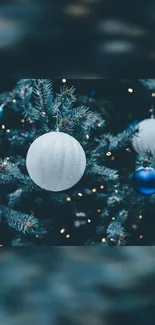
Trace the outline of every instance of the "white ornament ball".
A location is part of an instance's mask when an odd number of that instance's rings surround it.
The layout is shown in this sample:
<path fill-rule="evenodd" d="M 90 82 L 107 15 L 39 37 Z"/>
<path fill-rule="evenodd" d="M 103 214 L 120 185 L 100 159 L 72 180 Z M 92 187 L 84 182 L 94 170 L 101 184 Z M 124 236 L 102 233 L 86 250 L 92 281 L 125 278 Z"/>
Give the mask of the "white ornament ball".
<path fill-rule="evenodd" d="M 154 118 L 150 118 L 142 121 L 138 124 L 138 133 L 135 135 L 134 136 L 132 140 L 132 145 L 134 149 L 138 154 L 143 153 L 146 151 L 151 151 L 153 154 L 155 150 L 155 120 Z"/>
<path fill-rule="evenodd" d="M 37 185 L 46 190 L 57 192 L 58 191 L 62 191 L 70 188 L 76 184 L 80 180 L 84 173 L 86 166 L 86 158 L 85 153 L 82 147 L 78 141 L 74 138 L 66 133 L 60 132 L 51 132 L 41 136 L 34 141 L 31 145 L 28 151 L 26 159 L 26 165 L 28 173 L 31 178 Z"/>

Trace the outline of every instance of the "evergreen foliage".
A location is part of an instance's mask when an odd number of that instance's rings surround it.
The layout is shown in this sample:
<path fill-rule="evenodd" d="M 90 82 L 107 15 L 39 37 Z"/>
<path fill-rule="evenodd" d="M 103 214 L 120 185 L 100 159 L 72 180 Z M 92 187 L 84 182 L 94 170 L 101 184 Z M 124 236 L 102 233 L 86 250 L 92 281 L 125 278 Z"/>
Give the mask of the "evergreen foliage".
<path fill-rule="evenodd" d="M 130 184 L 130 176 L 133 171 L 132 166 L 123 174 L 123 170 L 113 167 L 112 161 L 117 151 L 130 146 L 132 137 L 137 131 L 137 125 L 132 125 L 126 130 L 115 135 L 106 131 L 108 121 L 94 109 L 97 105 L 93 99 L 87 97 L 77 96 L 74 87 L 68 88 L 65 84 L 60 88 L 60 93 L 54 94 L 52 81 L 43 79 L 23 79 L 18 82 L 12 92 L 0 94 L 0 105 L 6 105 L 10 112 L 14 112 L 16 119 L 23 121 L 21 126 L 16 122 L 9 133 L 6 129 L 2 131 L 7 142 L 5 157 L 1 157 L 0 166 L 0 189 L 3 194 L 1 198 L 1 223 L 7 224 L 10 235 L 10 244 L 19 246 L 28 243 L 32 245 L 61 245 L 62 242 L 60 238 L 61 229 L 65 229 L 63 236 L 70 234 L 72 238 L 78 229 L 86 229 L 80 245 L 100 245 L 105 246 L 126 244 L 128 236 L 126 229 L 126 223 L 131 211 L 134 219 L 135 212 L 143 210 L 145 198 L 136 193 Z M 46 191 L 35 185 L 28 175 L 25 164 L 26 154 L 31 143 L 43 133 L 59 130 L 75 137 L 82 145 L 86 153 L 87 163 L 85 174 L 78 184 L 66 191 L 55 193 Z M 142 164 L 144 157 L 139 157 L 137 163 Z M 77 246 L 76 239 L 71 243 Z"/>

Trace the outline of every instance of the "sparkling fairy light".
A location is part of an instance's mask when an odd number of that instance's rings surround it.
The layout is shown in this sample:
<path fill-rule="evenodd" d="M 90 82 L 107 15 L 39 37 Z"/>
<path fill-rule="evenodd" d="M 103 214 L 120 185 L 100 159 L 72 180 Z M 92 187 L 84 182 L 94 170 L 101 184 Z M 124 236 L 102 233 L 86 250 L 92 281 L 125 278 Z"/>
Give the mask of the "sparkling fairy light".
<path fill-rule="evenodd" d="M 71 198 L 69 197 L 66 198 L 67 201 L 71 201 Z"/>
<path fill-rule="evenodd" d="M 65 229 L 63 227 L 60 231 L 60 233 L 64 233 L 65 231 Z"/>
<path fill-rule="evenodd" d="M 107 156 L 111 156 L 111 152 L 107 152 L 106 154 Z"/>
<path fill-rule="evenodd" d="M 89 222 L 87 223 L 91 223 L 91 219 L 86 220 Z"/>
<path fill-rule="evenodd" d="M 70 234 L 68 234 L 67 233 L 66 238 L 70 238 Z"/>
<path fill-rule="evenodd" d="M 133 89 L 132 88 L 128 88 L 128 92 L 132 93 L 133 91 Z"/>
<path fill-rule="evenodd" d="M 106 242 L 106 239 L 104 238 L 103 237 L 101 241 L 103 242 Z"/>
<path fill-rule="evenodd" d="M 83 196 L 83 194 L 79 192 L 78 195 L 78 196 L 82 197 L 80 196 Z"/>

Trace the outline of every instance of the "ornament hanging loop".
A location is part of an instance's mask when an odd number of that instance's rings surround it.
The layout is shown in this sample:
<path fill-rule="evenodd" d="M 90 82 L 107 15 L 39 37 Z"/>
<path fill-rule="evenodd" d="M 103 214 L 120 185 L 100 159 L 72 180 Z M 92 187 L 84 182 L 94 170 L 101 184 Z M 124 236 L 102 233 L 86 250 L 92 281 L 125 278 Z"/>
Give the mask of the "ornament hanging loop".
<path fill-rule="evenodd" d="M 57 126 L 56 128 L 56 132 L 59 132 L 59 108 L 57 108 L 56 122 Z"/>

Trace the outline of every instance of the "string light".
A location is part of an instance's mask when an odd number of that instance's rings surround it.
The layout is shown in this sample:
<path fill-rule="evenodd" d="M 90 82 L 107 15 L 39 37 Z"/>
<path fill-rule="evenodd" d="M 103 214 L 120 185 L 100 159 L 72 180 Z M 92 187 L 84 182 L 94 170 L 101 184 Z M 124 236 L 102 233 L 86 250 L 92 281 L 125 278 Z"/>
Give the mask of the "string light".
<path fill-rule="evenodd" d="M 5 159 L 9 160 L 11 158 L 8 157 Z"/>
<path fill-rule="evenodd" d="M 89 137 L 89 135 L 86 135 L 87 140 Z"/>
<path fill-rule="evenodd" d="M 144 217 L 141 215 L 137 218 L 142 219 Z"/>
<path fill-rule="evenodd" d="M 71 198 L 69 197 L 66 198 L 67 201 L 71 201 Z"/>
<path fill-rule="evenodd" d="M 116 193 L 118 193 L 118 190 L 115 190 Z"/>
<path fill-rule="evenodd" d="M 7 165 L 7 161 L 5 161 L 4 160 L 3 165 Z"/>
<path fill-rule="evenodd" d="M 26 121 L 23 119 L 21 119 L 21 123 L 24 123 Z"/>
<path fill-rule="evenodd" d="M 106 154 L 107 156 L 111 156 L 111 152 L 107 152 Z"/>
<path fill-rule="evenodd" d="M 102 211 L 100 210 L 99 208 L 97 211 L 98 213 Z"/>
<path fill-rule="evenodd" d="M 78 195 L 78 196 L 82 197 L 80 196 L 83 196 L 83 194 L 79 192 Z"/>
<path fill-rule="evenodd" d="M 10 129 L 7 129 L 6 132 L 9 133 L 10 133 Z"/>
<path fill-rule="evenodd" d="M 66 79 L 62 79 L 62 82 L 65 83 L 66 83 Z"/>
<path fill-rule="evenodd" d="M 16 101 L 16 99 L 13 99 L 12 102 L 15 103 Z"/>
<path fill-rule="evenodd" d="M 106 238 L 102 238 L 101 242 L 102 240 L 102 242 L 106 242 Z"/>
<path fill-rule="evenodd" d="M 100 188 L 103 189 L 104 189 L 104 185 L 101 185 Z"/>
<path fill-rule="evenodd" d="M 112 217 L 112 220 L 115 220 L 115 217 Z"/>
<path fill-rule="evenodd" d="M 152 93 L 152 97 L 155 97 L 155 93 Z"/>
<path fill-rule="evenodd" d="M 98 190 L 95 188 L 93 188 L 92 191 L 94 193 Z"/>
<path fill-rule="evenodd" d="M 87 223 L 91 223 L 91 219 L 86 220 L 89 222 Z"/>
<path fill-rule="evenodd" d="M 116 158 L 113 156 L 112 155 L 111 160 L 114 160 Z"/>
<path fill-rule="evenodd" d="M 142 234 L 138 237 L 141 239 L 143 239 L 143 235 Z"/>
<path fill-rule="evenodd" d="M 65 231 L 65 229 L 63 227 L 60 231 L 60 233 L 64 233 Z"/>
<path fill-rule="evenodd" d="M 70 234 L 68 234 L 67 233 L 66 238 L 70 238 Z"/>
<path fill-rule="evenodd" d="M 2 129 L 5 129 L 5 125 L 2 125 Z"/>
<path fill-rule="evenodd" d="M 100 127 L 101 126 L 99 122 L 98 127 Z"/>
<path fill-rule="evenodd" d="M 114 239 L 112 238 L 110 238 L 110 241 L 114 241 Z"/>
<path fill-rule="evenodd" d="M 132 93 L 133 91 L 133 89 L 132 88 L 128 88 L 128 92 Z"/>

